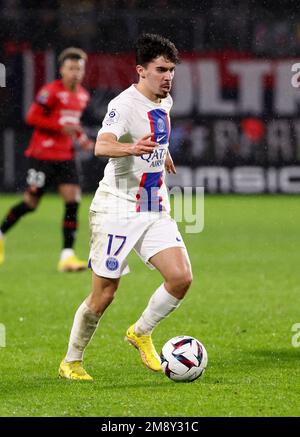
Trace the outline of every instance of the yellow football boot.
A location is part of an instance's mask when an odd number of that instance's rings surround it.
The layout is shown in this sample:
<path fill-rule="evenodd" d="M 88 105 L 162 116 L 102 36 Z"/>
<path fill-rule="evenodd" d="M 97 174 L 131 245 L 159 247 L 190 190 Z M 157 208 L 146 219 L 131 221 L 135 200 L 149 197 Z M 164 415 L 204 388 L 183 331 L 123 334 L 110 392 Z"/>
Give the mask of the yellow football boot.
<path fill-rule="evenodd" d="M 4 262 L 5 258 L 5 253 L 4 238 L 0 238 L 0 265 Z"/>
<path fill-rule="evenodd" d="M 85 370 L 82 365 L 82 361 L 64 362 L 64 360 L 63 360 L 60 365 L 59 370 L 59 377 L 74 380 L 81 380 L 90 381 L 94 379 L 85 371 Z"/>
<path fill-rule="evenodd" d="M 59 261 L 58 266 L 58 271 L 61 272 L 76 272 L 86 270 L 88 266 L 87 267 L 87 262 L 80 260 L 76 255 L 72 255 L 64 259 Z"/>
<path fill-rule="evenodd" d="M 142 360 L 146 366 L 150 369 L 154 371 L 161 371 L 161 361 L 159 356 L 156 351 L 152 342 L 151 335 L 137 335 L 134 330 L 134 324 L 128 328 L 126 333 L 125 340 L 132 344 L 139 352 Z"/>

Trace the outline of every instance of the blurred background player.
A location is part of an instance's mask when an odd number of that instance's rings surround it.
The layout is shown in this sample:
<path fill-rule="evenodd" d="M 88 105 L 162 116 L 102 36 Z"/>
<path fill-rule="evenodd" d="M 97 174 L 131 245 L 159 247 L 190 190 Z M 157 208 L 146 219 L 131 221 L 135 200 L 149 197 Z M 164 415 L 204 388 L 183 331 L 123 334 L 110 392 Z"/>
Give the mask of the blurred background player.
<path fill-rule="evenodd" d="M 83 131 L 79 121 L 90 99 L 89 93 L 80 85 L 84 77 L 87 57 L 86 53 L 80 49 L 71 47 L 64 50 L 59 56 L 59 70 L 61 78 L 46 85 L 40 90 L 26 117 L 26 122 L 35 128 L 29 146 L 25 152 L 28 159 L 27 187 L 25 191 L 23 201 L 12 207 L 2 222 L 0 228 L 0 263 L 4 262 L 4 235 L 25 215 L 36 210 L 44 193 L 49 187 L 54 185 L 65 202 L 65 210 L 63 222 L 63 248 L 58 265 L 58 271 L 79 271 L 87 268 L 87 263 L 78 259 L 73 250 L 78 223 L 77 216 L 81 193 L 77 171 L 74 159 L 74 141 L 78 142 L 83 150 L 88 150 L 92 148 L 92 143 Z"/>
<path fill-rule="evenodd" d="M 77 310 L 72 328 L 67 355 L 60 365 L 59 374 L 63 378 L 88 380 L 92 379 L 82 366 L 83 352 L 95 331 L 100 318 L 113 299 L 119 284 L 121 276 L 129 272 L 127 256 L 134 249 L 149 268 L 155 268 L 162 274 L 163 282 L 153 294 L 145 310 L 136 323 L 129 327 L 126 333 L 126 340 L 138 349 L 143 363 L 153 371 L 161 371 L 161 363 L 151 339 L 151 334 L 156 325 L 177 308 L 192 283 L 191 265 L 186 248 L 175 221 L 170 216 L 170 207 L 167 189 L 164 180 L 164 170 L 177 173 L 169 152 L 170 124 L 169 114 L 173 102 L 170 93 L 176 65 L 179 61 L 178 52 L 174 44 L 164 37 L 154 34 L 145 34 L 138 39 L 136 47 L 136 70 L 139 76 L 138 84 L 133 84 L 109 103 L 108 111 L 98 136 L 95 151 L 96 156 L 109 156 L 110 160 L 106 167 L 104 176 L 94 197 L 90 210 L 90 220 L 92 235 L 92 241 L 90 255 L 90 265 L 93 271 L 92 292 Z M 130 134 L 134 143 L 121 143 L 118 139 L 125 134 Z"/>

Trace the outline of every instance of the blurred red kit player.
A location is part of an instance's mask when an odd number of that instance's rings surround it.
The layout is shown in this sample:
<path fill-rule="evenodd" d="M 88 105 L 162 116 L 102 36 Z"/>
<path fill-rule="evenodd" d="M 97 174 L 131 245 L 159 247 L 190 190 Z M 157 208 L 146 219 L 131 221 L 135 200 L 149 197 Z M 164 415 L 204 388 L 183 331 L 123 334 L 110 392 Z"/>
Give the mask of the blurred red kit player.
<path fill-rule="evenodd" d="M 34 130 L 29 146 L 25 152 L 28 159 L 27 187 L 25 191 L 23 201 L 11 208 L 1 224 L 0 229 L 0 265 L 4 260 L 4 235 L 21 217 L 37 208 L 44 193 L 49 187 L 54 185 L 65 202 L 65 212 L 63 222 L 63 248 L 58 265 L 58 271 L 78 271 L 87 268 L 87 263 L 78 259 L 73 250 L 77 226 L 77 215 L 81 193 L 77 171 L 74 159 L 74 142 L 77 141 L 84 150 L 92 150 L 93 144 L 84 132 L 80 123 L 81 116 L 90 99 L 89 93 L 81 85 L 84 76 L 87 57 L 86 53 L 80 49 L 70 47 L 59 55 L 59 70 L 61 78 L 46 85 L 38 92 L 35 102 L 31 106 L 26 117 L 26 121 Z"/>
<path fill-rule="evenodd" d="M 50 160 L 59 161 L 70 160 L 74 158 L 74 140 L 77 139 L 83 148 L 87 148 L 90 142 L 80 126 L 80 118 L 88 103 L 90 98 L 89 93 L 78 83 L 71 89 L 64 84 L 63 79 L 58 79 L 44 86 L 39 92 L 34 103 L 31 105 L 26 118 L 27 123 L 35 128 L 28 148 L 25 153 L 26 156 L 41 160 Z M 73 71 L 75 83 L 77 71 Z"/>

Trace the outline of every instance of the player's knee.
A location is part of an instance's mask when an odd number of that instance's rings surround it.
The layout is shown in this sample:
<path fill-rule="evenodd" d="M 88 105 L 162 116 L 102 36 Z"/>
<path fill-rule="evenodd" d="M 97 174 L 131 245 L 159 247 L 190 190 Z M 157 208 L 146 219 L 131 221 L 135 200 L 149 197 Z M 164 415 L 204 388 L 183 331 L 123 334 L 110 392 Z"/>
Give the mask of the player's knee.
<path fill-rule="evenodd" d="M 193 280 L 193 276 L 192 271 L 188 271 L 185 277 L 185 279 L 187 288 L 189 288 L 191 285 Z"/>
<path fill-rule="evenodd" d="M 81 201 L 81 193 L 80 189 L 76 190 L 71 190 L 70 192 L 66 192 L 62 193 L 62 196 L 66 205 L 71 204 L 75 204 L 79 205 Z"/>
<path fill-rule="evenodd" d="M 192 273 L 191 271 L 187 271 L 183 273 L 179 281 L 179 285 L 180 285 L 182 290 L 184 294 L 187 292 L 190 287 L 192 283 L 193 277 L 192 278 Z"/>
<path fill-rule="evenodd" d="M 27 206 L 28 208 L 28 212 L 34 212 L 37 208 L 39 204 L 40 198 L 36 196 L 33 196 L 26 192 L 24 195 L 24 202 Z"/>
<path fill-rule="evenodd" d="M 184 271 L 179 271 L 174 274 L 169 280 L 168 282 L 171 287 L 172 291 L 176 292 L 180 296 L 178 297 L 183 297 L 191 286 L 193 278 L 192 273 L 189 269 Z"/>

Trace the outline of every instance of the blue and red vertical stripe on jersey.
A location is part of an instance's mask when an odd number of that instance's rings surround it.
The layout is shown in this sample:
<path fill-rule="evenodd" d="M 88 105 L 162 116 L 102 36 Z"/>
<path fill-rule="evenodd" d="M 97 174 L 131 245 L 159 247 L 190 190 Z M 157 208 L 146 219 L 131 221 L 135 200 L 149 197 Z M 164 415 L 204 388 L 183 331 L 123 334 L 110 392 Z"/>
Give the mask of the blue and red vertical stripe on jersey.
<path fill-rule="evenodd" d="M 158 194 L 160 188 L 162 184 L 162 171 L 159 172 L 145 173 L 142 176 L 140 183 L 139 190 L 136 196 L 137 202 L 136 210 L 139 212 L 148 211 L 162 211 L 162 204 L 161 206 L 162 198 Z M 161 145 L 167 144 L 169 142 L 170 132 L 170 126 L 167 112 L 163 109 L 153 109 L 147 113 L 150 124 L 151 136 L 151 140 L 156 142 Z"/>
<path fill-rule="evenodd" d="M 150 126 L 152 137 L 151 135 L 151 140 L 156 142 L 161 145 L 169 143 L 170 131 L 170 125 L 168 115 L 166 111 L 162 109 L 154 109 L 147 113 L 150 122 Z"/>
<path fill-rule="evenodd" d="M 146 173 L 143 174 L 140 183 L 139 190 L 136 196 L 137 200 L 136 211 L 138 212 L 153 211 L 157 212 L 162 211 L 162 204 L 161 206 L 162 197 L 157 194 L 162 184 L 162 176 L 163 172 L 161 170 L 160 172 Z"/>

